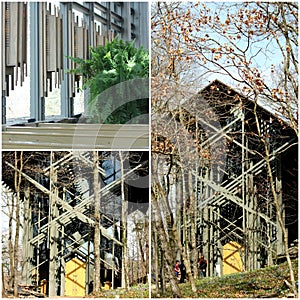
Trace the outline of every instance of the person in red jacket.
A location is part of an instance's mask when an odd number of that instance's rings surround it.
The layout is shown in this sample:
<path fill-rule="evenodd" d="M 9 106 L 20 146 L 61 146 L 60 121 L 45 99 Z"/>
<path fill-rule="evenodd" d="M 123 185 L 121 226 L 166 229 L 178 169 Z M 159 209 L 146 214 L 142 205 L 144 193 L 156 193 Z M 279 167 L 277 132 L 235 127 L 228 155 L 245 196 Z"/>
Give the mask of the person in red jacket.
<path fill-rule="evenodd" d="M 177 279 L 179 276 L 180 269 L 179 265 L 179 261 L 177 259 L 176 262 L 174 269 L 175 275 Z"/>
<path fill-rule="evenodd" d="M 205 256 L 201 256 L 199 261 L 198 264 L 199 271 L 200 277 L 206 277 L 207 262 L 205 258 L 203 257 Z"/>

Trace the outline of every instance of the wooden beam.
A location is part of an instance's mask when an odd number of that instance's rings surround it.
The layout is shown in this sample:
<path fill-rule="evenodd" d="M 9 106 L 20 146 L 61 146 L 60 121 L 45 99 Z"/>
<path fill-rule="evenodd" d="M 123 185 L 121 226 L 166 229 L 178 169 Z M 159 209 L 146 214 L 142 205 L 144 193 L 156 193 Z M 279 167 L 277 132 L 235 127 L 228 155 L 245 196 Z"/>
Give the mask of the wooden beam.
<path fill-rule="evenodd" d="M 8 166 L 12 168 L 16 171 L 20 173 L 23 177 L 33 184 L 33 185 L 44 193 L 50 196 L 51 194 L 50 190 L 49 190 L 32 178 L 19 170 L 9 163 L 7 162 L 5 162 Z M 52 197 L 55 198 L 56 202 L 64 209 L 70 211 L 74 211 L 74 208 L 70 205 L 61 199 L 59 196 L 55 195 L 52 194 Z M 85 223 L 92 224 L 90 225 L 94 224 L 94 221 L 88 217 L 81 213 L 77 211 L 76 213 L 76 217 L 77 217 L 82 221 Z"/>
<path fill-rule="evenodd" d="M 94 220 L 93 220 L 88 217 L 84 215 L 85 206 L 89 204 L 89 203 L 93 201 L 93 195 L 91 196 L 74 207 L 73 207 L 68 204 L 55 194 L 51 193 L 51 191 L 46 188 L 33 179 L 29 176 L 19 170 L 9 163 L 5 162 L 8 166 L 19 172 L 22 176 L 47 195 L 52 196 L 53 199 L 66 210 L 64 213 L 56 217 L 51 221 L 46 224 L 40 228 L 40 234 L 30 240 L 30 243 L 34 243 L 38 240 L 46 236 L 48 227 L 51 226 L 60 220 L 65 222 L 73 217 L 77 217 L 78 218 L 85 223 L 92 225 L 94 224 Z M 120 184 L 120 179 L 117 179 L 105 187 L 100 191 L 102 195 L 107 194 L 116 184 Z M 123 244 L 113 237 L 108 233 L 107 229 L 100 225 L 101 233 L 102 235 L 120 245 Z M 125 178 L 129 176 L 136 170 L 140 168 L 143 164 L 140 164 L 123 175 Z"/>

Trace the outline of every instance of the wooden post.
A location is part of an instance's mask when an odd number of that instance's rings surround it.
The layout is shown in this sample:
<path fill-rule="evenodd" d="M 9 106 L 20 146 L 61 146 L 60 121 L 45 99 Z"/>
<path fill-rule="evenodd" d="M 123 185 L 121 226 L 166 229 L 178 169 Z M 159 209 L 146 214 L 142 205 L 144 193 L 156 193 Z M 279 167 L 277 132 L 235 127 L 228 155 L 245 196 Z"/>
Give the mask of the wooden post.
<path fill-rule="evenodd" d="M 244 111 L 240 111 L 241 115 L 240 121 L 241 123 L 241 145 L 242 143 L 241 152 L 242 176 L 241 179 L 242 196 L 242 200 L 243 206 L 242 205 L 243 217 L 242 223 L 243 229 L 242 227 L 244 238 L 243 244 L 244 250 L 244 254 L 242 258 L 243 265 L 244 271 L 248 270 L 248 237 L 247 218 L 248 220 L 247 212 L 246 208 L 248 204 L 247 205 L 246 190 L 248 189 L 245 171 L 245 128 Z"/>
<path fill-rule="evenodd" d="M 61 272 L 60 274 L 61 278 L 60 292 L 60 296 L 64 296 L 65 294 L 65 267 L 66 263 L 64 257 L 61 257 L 60 260 L 61 270 L 60 268 Z"/>
<path fill-rule="evenodd" d="M 101 262 L 100 252 L 101 238 L 100 223 L 101 219 L 100 212 L 100 198 L 99 175 L 98 168 L 99 158 L 98 153 L 97 151 L 93 151 L 93 178 L 94 200 L 94 210 L 95 208 L 94 215 L 95 220 L 94 233 L 94 269 L 94 290 L 95 292 L 99 292 L 101 288 L 100 278 Z"/>
<path fill-rule="evenodd" d="M 61 242 L 60 253 L 59 261 L 60 265 L 60 274 L 57 276 L 60 276 L 60 296 L 64 296 L 65 294 L 65 266 L 64 249 L 65 243 L 64 239 L 65 237 L 64 226 L 61 226 L 61 239 L 60 244 Z M 65 198 L 65 191 L 63 191 L 63 200 L 66 201 Z"/>
<path fill-rule="evenodd" d="M 56 222 L 50 222 L 54 219 L 58 217 L 58 208 L 56 202 L 56 198 L 58 194 L 58 191 L 56 187 L 57 178 L 57 174 L 53 167 L 54 153 L 55 152 L 51 151 L 50 158 L 50 184 L 49 207 L 49 212 L 50 210 L 49 221 L 49 236 L 48 235 L 50 251 L 49 260 L 49 297 L 57 296 L 57 287 L 58 265 L 58 250 L 57 246 L 58 234 L 58 227 Z"/>
<path fill-rule="evenodd" d="M 210 239 L 209 232 L 209 227 L 208 223 L 209 219 L 209 211 L 208 204 L 205 204 L 205 205 L 203 208 L 202 222 L 203 230 L 203 242 L 202 255 L 206 256 L 206 260 L 207 259 L 207 255 L 209 251 L 209 237 Z M 205 194 L 204 201 L 206 201 L 210 196 L 210 188 L 207 184 L 205 190 Z M 205 181 L 207 182 L 209 178 L 209 171 L 207 171 L 205 175 Z"/>
<path fill-rule="evenodd" d="M 30 188 L 28 184 L 25 188 L 24 193 L 24 208 L 23 215 L 24 221 L 23 226 L 22 255 L 23 259 L 22 272 L 22 282 L 27 285 L 33 284 L 32 283 L 32 271 L 33 247 L 31 243 L 29 242 L 32 237 L 33 237 L 32 214 L 32 209 L 30 203 Z"/>
<path fill-rule="evenodd" d="M 124 20 L 123 27 L 124 27 L 123 38 L 126 41 L 131 41 L 131 7 L 131 2 L 123 2 L 123 11 L 122 15 Z"/>
<path fill-rule="evenodd" d="M 256 247 L 255 242 L 257 238 L 257 229 L 256 227 L 257 219 L 253 212 L 248 212 L 247 223 L 248 232 L 247 233 L 248 245 L 249 257 L 247 266 L 247 270 L 252 270 L 257 268 L 255 266 L 258 258 L 257 255 L 257 251 Z M 254 190 L 253 175 L 252 173 L 248 173 L 247 177 L 247 181 L 246 200 L 247 201 L 250 208 L 254 210 L 255 208 L 255 197 Z M 253 165 L 252 161 L 249 164 L 250 169 Z"/>
<path fill-rule="evenodd" d="M 276 161 L 276 170 L 275 179 L 276 191 L 278 200 L 282 213 L 284 222 L 285 220 L 285 209 L 284 204 L 282 200 L 282 176 L 281 172 L 282 168 L 281 161 L 281 154 L 278 159 Z M 278 218 L 276 218 L 276 223 L 277 237 L 276 235 L 277 240 L 276 245 L 277 243 L 277 247 L 276 251 L 278 255 L 284 253 L 284 239 L 282 230 L 278 220 Z"/>

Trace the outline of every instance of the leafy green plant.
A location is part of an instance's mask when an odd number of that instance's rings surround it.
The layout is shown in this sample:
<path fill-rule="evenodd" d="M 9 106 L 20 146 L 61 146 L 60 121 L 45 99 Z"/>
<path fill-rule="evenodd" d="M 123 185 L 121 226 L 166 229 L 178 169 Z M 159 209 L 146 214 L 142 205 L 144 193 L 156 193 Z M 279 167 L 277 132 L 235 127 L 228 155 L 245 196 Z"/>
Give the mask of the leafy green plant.
<path fill-rule="evenodd" d="M 120 39 L 115 39 L 111 42 L 107 42 L 104 46 L 99 46 L 95 48 L 91 48 L 91 58 L 86 60 L 78 58 L 68 57 L 76 63 L 76 68 L 70 72 L 83 76 L 83 89 L 89 89 L 90 96 L 87 110 L 89 121 L 103 123 L 124 123 L 128 122 L 141 123 L 148 123 L 144 116 L 148 114 L 148 98 L 136 98 L 131 101 L 124 99 L 130 95 L 148 95 L 148 85 L 124 84 L 119 84 L 129 82 L 135 79 L 149 78 L 149 58 L 148 51 L 142 47 L 138 48 L 134 48 L 134 42 L 123 41 Z"/>

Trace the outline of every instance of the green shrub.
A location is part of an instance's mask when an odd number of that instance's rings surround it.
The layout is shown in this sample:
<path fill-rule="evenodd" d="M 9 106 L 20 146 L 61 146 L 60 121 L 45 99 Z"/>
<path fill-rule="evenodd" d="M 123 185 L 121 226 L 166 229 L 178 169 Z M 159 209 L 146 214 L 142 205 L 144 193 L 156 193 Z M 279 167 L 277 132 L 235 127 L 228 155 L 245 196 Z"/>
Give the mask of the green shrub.
<path fill-rule="evenodd" d="M 83 89 L 89 89 L 90 96 L 88 102 L 87 114 L 91 122 L 108 123 L 124 123 L 128 122 L 141 123 L 147 123 L 145 116 L 149 111 L 148 98 L 132 99 L 133 101 L 128 102 L 128 95 L 148 95 L 148 84 L 137 85 L 135 84 L 121 84 L 136 79 L 149 78 L 149 58 L 148 51 L 142 47 L 138 48 L 134 48 L 134 42 L 125 42 L 120 39 L 115 39 L 103 46 L 99 46 L 95 48 L 91 48 L 91 58 L 86 60 L 78 58 L 71 58 L 76 64 L 76 68 L 70 72 L 83 76 Z"/>

